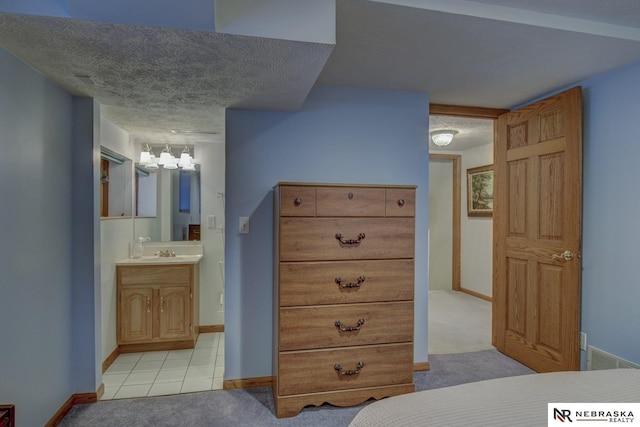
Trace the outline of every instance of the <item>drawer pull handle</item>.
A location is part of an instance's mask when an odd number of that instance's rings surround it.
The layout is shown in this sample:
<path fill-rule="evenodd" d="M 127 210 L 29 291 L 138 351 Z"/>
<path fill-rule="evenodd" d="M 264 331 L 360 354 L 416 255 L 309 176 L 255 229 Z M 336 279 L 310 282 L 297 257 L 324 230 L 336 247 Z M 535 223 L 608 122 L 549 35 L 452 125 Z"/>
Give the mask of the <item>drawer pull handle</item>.
<path fill-rule="evenodd" d="M 335 279 L 335 283 L 336 283 L 342 288 L 356 288 L 360 287 L 365 280 L 365 276 L 359 276 L 357 281 L 358 282 L 354 283 L 353 282 L 344 284 L 342 283 L 343 281 L 340 277 L 336 277 Z"/>
<path fill-rule="evenodd" d="M 358 320 L 357 325 L 358 326 L 343 326 L 342 322 L 340 320 L 336 320 L 335 322 L 335 326 L 339 328 L 341 332 L 348 332 L 359 331 L 364 323 L 366 321 L 362 318 Z"/>
<path fill-rule="evenodd" d="M 334 370 L 336 370 L 340 376 L 350 376 L 359 374 L 364 366 L 364 362 L 360 361 L 357 365 L 357 369 L 355 370 L 348 370 L 342 371 L 342 368 L 340 364 L 335 364 L 334 366 Z"/>
<path fill-rule="evenodd" d="M 298 206 L 302 203 L 302 199 L 298 197 L 298 198 L 295 199 L 294 202 L 295 205 Z"/>
<path fill-rule="evenodd" d="M 398 205 L 400 206 L 404 206 L 405 202 L 405 200 L 403 199 L 399 199 L 398 201 Z"/>
<path fill-rule="evenodd" d="M 146 312 L 149 313 L 151 312 L 151 300 L 148 296 L 146 299 Z"/>
<path fill-rule="evenodd" d="M 343 235 L 339 233 L 335 235 L 335 237 L 341 244 L 346 245 L 355 245 L 360 244 L 365 237 L 365 233 L 359 233 L 358 235 L 358 239 L 343 239 Z"/>

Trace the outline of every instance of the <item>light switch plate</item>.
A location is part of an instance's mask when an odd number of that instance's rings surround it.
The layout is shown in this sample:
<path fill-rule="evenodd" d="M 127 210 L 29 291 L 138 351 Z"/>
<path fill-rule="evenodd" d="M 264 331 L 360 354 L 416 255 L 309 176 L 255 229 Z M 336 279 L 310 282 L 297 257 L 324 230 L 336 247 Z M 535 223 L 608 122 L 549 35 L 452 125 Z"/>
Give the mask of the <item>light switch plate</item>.
<path fill-rule="evenodd" d="M 239 233 L 242 234 L 249 234 L 250 230 L 250 224 L 249 217 L 239 217 Z"/>
<path fill-rule="evenodd" d="M 214 229 L 216 226 L 216 219 L 214 215 L 208 215 L 207 218 L 207 227 L 210 229 Z"/>

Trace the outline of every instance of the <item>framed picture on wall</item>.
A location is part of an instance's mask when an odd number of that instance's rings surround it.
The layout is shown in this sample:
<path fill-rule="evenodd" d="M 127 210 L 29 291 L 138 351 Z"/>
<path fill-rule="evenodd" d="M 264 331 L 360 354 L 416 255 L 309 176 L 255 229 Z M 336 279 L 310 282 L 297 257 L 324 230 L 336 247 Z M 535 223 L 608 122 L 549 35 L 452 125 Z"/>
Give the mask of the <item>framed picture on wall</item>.
<path fill-rule="evenodd" d="M 485 217 L 491 217 L 493 212 L 493 164 L 479 167 L 467 169 L 467 206 L 468 216 Z"/>

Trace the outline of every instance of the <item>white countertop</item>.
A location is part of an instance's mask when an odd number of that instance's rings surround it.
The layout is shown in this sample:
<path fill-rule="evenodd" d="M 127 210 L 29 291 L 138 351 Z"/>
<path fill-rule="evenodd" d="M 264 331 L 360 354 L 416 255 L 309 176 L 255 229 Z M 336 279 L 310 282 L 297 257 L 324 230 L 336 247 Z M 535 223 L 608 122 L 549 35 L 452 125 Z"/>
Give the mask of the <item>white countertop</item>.
<path fill-rule="evenodd" d="M 115 265 L 151 265 L 174 264 L 198 264 L 202 258 L 202 255 L 178 255 L 171 257 L 162 257 L 155 255 L 157 256 L 145 256 L 138 258 L 129 258 L 118 261 Z"/>

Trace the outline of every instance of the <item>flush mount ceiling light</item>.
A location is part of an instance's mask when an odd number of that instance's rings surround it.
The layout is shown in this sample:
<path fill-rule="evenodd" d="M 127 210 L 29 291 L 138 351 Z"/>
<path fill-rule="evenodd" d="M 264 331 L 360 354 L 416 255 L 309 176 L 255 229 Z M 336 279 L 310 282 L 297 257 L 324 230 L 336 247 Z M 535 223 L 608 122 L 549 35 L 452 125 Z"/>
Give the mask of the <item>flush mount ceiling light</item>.
<path fill-rule="evenodd" d="M 456 134 L 459 132 L 455 130 L 437 130 L 430 133 L 431 138 L 434 144 L 441 147 L 446 146 L 450 144 Z"/>

